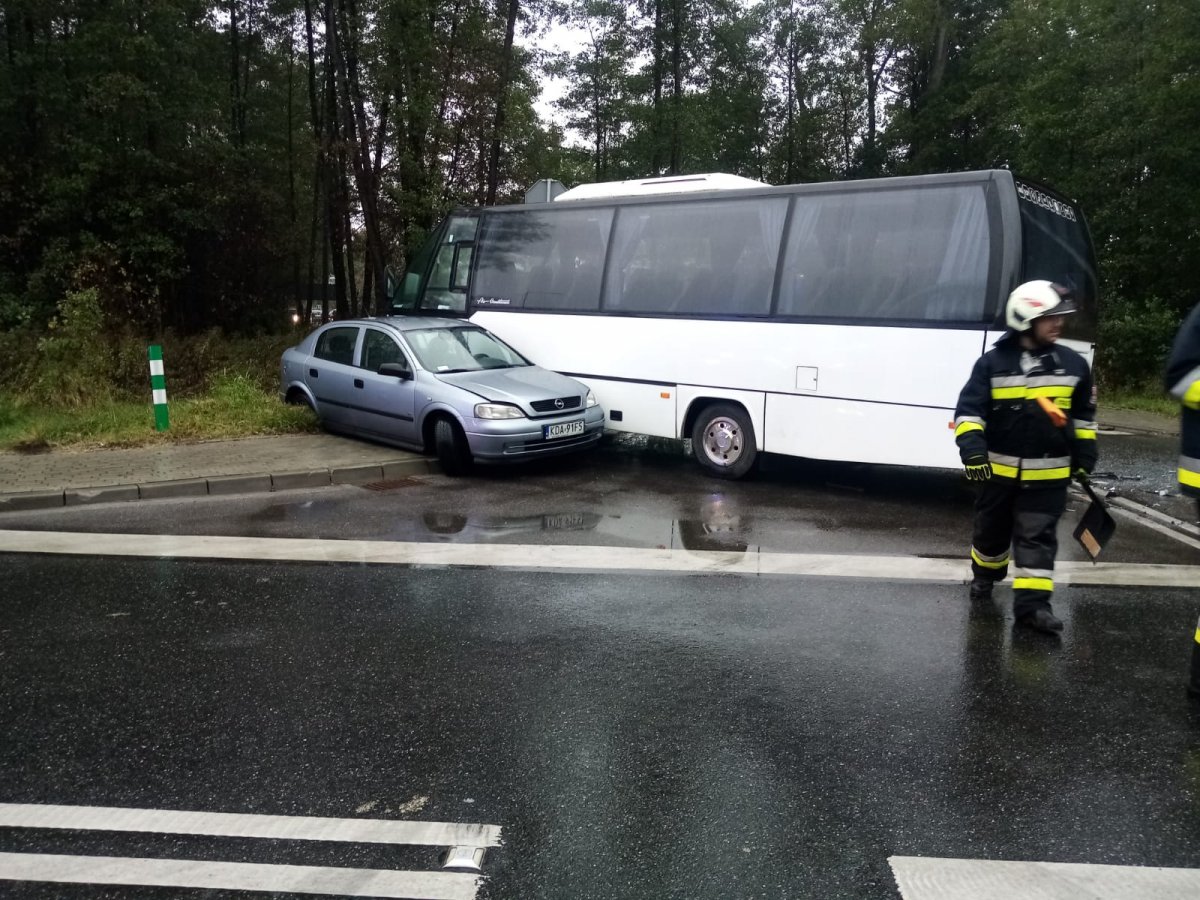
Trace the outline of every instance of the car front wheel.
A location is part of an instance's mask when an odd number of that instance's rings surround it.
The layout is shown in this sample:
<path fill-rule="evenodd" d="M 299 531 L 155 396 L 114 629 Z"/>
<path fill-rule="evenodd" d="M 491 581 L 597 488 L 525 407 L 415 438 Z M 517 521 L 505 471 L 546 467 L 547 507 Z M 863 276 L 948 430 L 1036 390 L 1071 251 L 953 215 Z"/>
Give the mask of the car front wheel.
<path fill-rule="evenodd" d="M 473 461 L 465 436 L 458 424 L 446 418 L 439 418 L 434 425 L 434 445 L 436 454 L 443 472 L 450 477 L 464 474 L 470 469 Z"/>

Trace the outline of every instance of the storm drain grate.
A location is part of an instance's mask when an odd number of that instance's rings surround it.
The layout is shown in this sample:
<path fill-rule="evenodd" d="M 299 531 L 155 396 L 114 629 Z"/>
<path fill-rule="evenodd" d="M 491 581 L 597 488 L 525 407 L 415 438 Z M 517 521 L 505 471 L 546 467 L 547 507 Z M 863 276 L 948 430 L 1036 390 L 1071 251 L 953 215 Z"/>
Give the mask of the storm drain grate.
<path fill-rule="evenodd" d="M 414 477 L 408 476 L 399 478 L 361 484 L 362 488 L 380 492 L 395 490 L 420 484 L 420 480 Z"/>

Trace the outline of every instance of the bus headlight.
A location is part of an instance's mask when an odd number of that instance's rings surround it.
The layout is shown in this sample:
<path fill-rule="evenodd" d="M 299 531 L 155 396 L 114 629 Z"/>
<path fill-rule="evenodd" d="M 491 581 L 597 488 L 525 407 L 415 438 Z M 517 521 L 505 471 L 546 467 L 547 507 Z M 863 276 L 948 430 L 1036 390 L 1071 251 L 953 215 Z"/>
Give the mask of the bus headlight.
<path fill-rule="evenodd" d="M 588 408 L 594 407 L 597 405 L 597 401 L 595 397 L 593 392 L 589 389 L 586 396 L 585 407 Z"/>
<path fill-rule="evenodd" d="M 517 407 L 509 404 L 491 403 L 481 403 L 475 405 L 474 410 L 475 417 L 481 419 L 508 419 L 525 418 L 524 413 Z"/>

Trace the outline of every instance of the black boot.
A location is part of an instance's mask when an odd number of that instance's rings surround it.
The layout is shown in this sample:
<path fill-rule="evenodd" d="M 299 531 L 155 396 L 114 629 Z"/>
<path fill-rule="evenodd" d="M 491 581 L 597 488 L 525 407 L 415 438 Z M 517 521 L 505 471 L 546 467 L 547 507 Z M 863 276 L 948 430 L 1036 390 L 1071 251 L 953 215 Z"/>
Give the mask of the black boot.
<path fill-rule="evenodd" d="M 969 595 L 971 601 L 976 602 L 988 601 L 992 598 L 993 581 L 987 579 L 975 577 L 970 584 Z"/>
<path fill-rule="evenodd" d="M 1039 609 L 1034 612 L 1021 617 L 1017 621 L 1017 625 L 1048 634 L 1056 634 L 1063 630 L 1063 623 L 1048 609 Z"/>

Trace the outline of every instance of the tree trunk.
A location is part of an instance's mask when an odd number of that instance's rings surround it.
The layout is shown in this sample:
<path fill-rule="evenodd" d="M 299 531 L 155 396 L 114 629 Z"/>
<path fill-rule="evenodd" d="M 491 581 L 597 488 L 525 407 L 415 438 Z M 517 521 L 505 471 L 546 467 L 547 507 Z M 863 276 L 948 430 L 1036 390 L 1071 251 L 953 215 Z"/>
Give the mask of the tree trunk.
<path fill-rule="evenodd" d="M 516 23 L 519 10 L 519 0 L 509 0 L 507 10 L 505 39 L 503 49 L 501 77 L 497 90 L 497 96 L 487 174 L 487 186 L 484 205 L 495 205 L 500 177 L 500 161 L 508 98 L 513 69 L 513 47 Z"/>
<path fill-rule="evenodd" d="M 673 29 L 672 42 L 673 107 L 671 137 L 669 174 L 680 174 L 682 167 L 682 76 L 683 63 L 682 58 L 683 23 L 682 8 L 683 0 L 672 0 Z"/>
<path fill-rule="evenodd" d="M 231 141 L 237 146 L 243 146 L 245 137 L 243 126 L 244 119 L 241 109 L 242 102 L 240 82 L 241 78 L 241 66 L 239 36 L 239 13 L 237 0 L 229 0 L 228 9 L 230 20 L 230 80 L 229 84 L 230 98 L 230 129 Z"/>
<path fill-rule="evenodd" d="M 339 58 L 339 68 L 343 76 L 343 92 L 348 99 L 345 112 L 345 130 L 350 146 L 352 167 L 356 184 L 366 239 L 364 272 L 369 271 L 372 277 L 369 281 L 364 277 L 363 309 L 364 313 L 382 309 L 385 305 L 383 268 L 386 262 L 378 206 L 378 183 L 374 176 L 375 170 L 371 160 L 369 127 L 359 73 L 358 53 L 360 32 L 355 0 L 342 0 L 343 39 L 341 45 L 344 51 Z M 378 293 L 372 297 L 366 288 L 373 283 Z M 352 299 L 357 289 L 352 276 L 350 287 Z"/>
<path fill-rule="evenodd" d="M 347 294 L 347 280 L 345 266 L 348 238 L 343 229 L 344 216 L 343 211 L 349 204 L 343 195 L 344 179 L 338 169 L 337 160 L 332 150 L 339 140 L 337 80 L 336 76 L 337 60 L 339 52 L 337 22 L 332 0 L 325 0 L 324 13 L 326 43 L 325 52 L 325 120 L 322 135 L 322 150 L 325 163 L 326 207 L 326 220 L 330 243 L 330 256 L 334 279 L 334 298 L 338 319 L 348 317 Z"/>

